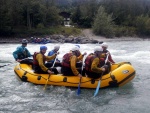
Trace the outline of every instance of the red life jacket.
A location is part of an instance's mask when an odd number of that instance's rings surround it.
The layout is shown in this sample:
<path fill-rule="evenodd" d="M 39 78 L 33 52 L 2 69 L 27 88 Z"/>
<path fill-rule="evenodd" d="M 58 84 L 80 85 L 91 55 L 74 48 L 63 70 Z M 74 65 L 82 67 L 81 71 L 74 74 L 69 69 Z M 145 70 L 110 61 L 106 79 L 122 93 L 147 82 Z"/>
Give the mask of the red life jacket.
<path fill-rule="evenodd" d="M 67 67 L 71 67 L 70 64 L 70 58 L 72 55 L 72 53 L 66 53 L 63 57 L 62 62 L 62 66 Z"/>
<path fill-rule="evenodd" d="M 38 60 L 37 62 L 36 55 L 38 54 L 42 54 L 43 56 L 43 63 L 44 65 L 46 60 L 45 54 L 44 56 L 43 54 L 39 52 L 35 52 L 33 56 L 33 64 L 35 65 L 39 65 Z"/>
<path fill-rule="evenodd" d="M 92 72 L 91 67 L 92 63 L 95 58 L 98 58 L 94 55 L 90 55 L 86 57 L 88 58 L 85 59 L 85 70 L 88 71 Z M 100 62 L 99 61 L 98 68 L 100 66 Z"/>

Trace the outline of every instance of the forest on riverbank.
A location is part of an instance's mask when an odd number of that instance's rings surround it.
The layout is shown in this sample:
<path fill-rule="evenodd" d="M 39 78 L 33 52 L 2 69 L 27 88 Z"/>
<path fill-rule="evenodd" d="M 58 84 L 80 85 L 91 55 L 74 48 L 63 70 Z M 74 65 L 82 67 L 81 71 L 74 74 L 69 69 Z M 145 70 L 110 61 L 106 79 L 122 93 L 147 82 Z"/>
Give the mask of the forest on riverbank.
<path fill-rule="evenodd" d="M 85 28 L 91 28 L 96 35 L 100 35 L 111 38 L 113 37 L 130 36 L 143 36 L 150 37 L 150 0 L 0 0 L 0 37 L 16 36 L 20 37 L 21 36 L 45 35 L 57 34 L 70 35 L 79 35 L 81 30 Z M 63 27 L 63 23 L 64 19 L 60 14 L 62 12 L 66 12 L 70 14 L 70 19 L 72 27 L 69 28 Z"/>

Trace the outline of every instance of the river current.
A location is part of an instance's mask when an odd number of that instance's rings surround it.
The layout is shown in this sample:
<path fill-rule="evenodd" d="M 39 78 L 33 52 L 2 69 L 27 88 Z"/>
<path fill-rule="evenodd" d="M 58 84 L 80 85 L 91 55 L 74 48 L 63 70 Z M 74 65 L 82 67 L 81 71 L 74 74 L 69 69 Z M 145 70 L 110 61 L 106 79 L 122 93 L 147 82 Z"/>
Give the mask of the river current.
<path fill-rule="evenodd" d="M 149 104 L 150 106 L 150 67 L 150 44 L 149 46 L 150 41 L 142 40 L 144 41 L 117 41 L 107 42 L 109 46 L 108 49 L 111 53 L 114 61 L 119 62 L 126 61 L 131 62 L 136 71 L 136 75 L 134 79 L 130 82 L 123 86 L 118 88 L 114 88 L 100 89 L 98 95 L 95 97 L 93 97 L 95 89 L 81 89 L 81 93 L 78 97 L 76 94 L 77 88 L 66 87 L 60 86 L 47 86 L 47 90 L 43 90 L 44 85 L 36 85 L 27 82 L 23 82 L 15 75 L 14 70 L 14 66 L 17 64 L 13 58 L 12 53 L 20 44 L 0 44 L 0 66 L 5 66 L 0 68 L 0 113 L 149 113 L 150 109 Z M 61 61 L 63 55 L 68 52 L 75 44 L 70 44 L 66 43 L 64 44 L 58 44 L 56 45 L 60 45 L 60 53 L 58 57 Z M 98 44 L 80 44 L 80 50 L 82 53 L 86 52 L 88 53 L 93 52 L 93 48 Z M 39 51 L 40 44 L 28 44 L 27 47 L 32 54 L 36 51 Z M 48 48 L 47 52 L 51 50 L 56 44 L 46 44 Z"/>

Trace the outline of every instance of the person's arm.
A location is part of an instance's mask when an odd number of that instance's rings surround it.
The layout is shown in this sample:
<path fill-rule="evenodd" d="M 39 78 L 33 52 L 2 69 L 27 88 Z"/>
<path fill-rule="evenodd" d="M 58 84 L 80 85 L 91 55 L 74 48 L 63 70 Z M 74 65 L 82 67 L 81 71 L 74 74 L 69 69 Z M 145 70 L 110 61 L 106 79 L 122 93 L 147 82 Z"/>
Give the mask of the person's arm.
<path fill-rule="evenodd" d="M 76 75 L 80 74 L 77 69 L 76 66 L 77 57 L 76 56 L 72 56 L 70 61 L 71 69 L 74 75 Z"/>
<path fill-rule="evenodd" d="M 48 61 L 52 60 L 56 58 L 57 54 L 53 54 L 52 56 L 46 56 L 46 61 Z"/>
<path fill-rule="evenodd" d="M 41 54 L 37 54 L 36 56 L 37 62 L 38 60 L 39 65 L 43 71 L 47 72 L 48 70 L 47 66 L 46 68 L 43 61 L 43 55 Z"/>
<path fill-rule="evenodd" d="M 84 56 L 88 53 L 85 52 L 84 54 L 81 54 L 81 52 L 79 57 L 77 57 L 77 61 L 82 61 Z"/>
<path fill-rule="evenodd" d="M 99 58 L 95 58 L 92 63 L 91 68 L 92 71 L 98 73 L 102 73 L 100 72 L 105 71 L 105 68 L 99 68 L 98 66 L 99 62 Z"/>
<path fill-rule="evenodd" d="M 17 47 L 15 51 L 13 52 L 13 56 L 16 61 L 17 61 L 18 57 L 18 53 L 19 54 L 21 50 L 20 51 L 20 47 Z"/>
<path fill-rule="evenodd" d="M 111 63 L 115 63 L 113 59 L 112 58 L 111 54 L 109 53 L 108 59 Z"/>

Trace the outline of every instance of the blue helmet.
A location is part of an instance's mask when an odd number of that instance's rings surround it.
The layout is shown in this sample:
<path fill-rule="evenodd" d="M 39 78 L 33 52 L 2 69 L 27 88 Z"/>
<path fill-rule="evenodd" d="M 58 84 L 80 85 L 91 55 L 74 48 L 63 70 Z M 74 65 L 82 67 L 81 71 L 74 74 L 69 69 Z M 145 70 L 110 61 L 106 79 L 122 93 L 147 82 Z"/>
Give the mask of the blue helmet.
<path fill-rule="evenodd" d="M 40 50 L 47 50 L 47 47 L 45 46 L 40 46 Z"/>
<path fill-rule="evenodd" d="M 80 45 L 74 45 L 77 46 L 79 49 L 80 47 Z"/>

